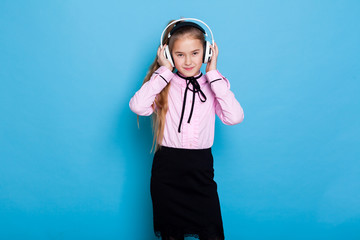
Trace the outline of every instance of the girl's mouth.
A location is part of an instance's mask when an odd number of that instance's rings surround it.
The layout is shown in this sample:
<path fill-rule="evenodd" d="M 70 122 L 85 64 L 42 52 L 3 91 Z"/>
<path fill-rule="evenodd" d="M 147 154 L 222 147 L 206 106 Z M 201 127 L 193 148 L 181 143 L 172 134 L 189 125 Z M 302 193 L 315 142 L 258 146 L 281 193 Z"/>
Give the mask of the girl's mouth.
<path fill-rule="evenodd" d="M 183 68 L 188 71 L 189 71 L 193 69 L 194 67 L 190 68 Z"/>

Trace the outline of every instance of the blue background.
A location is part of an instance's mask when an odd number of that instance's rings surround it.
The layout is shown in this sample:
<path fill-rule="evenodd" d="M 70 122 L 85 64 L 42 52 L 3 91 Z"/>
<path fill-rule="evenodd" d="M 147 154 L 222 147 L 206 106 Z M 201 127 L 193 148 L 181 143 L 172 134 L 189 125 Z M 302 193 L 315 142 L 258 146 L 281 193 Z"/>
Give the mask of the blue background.
<path fill-rule="evenodd" d="M 140 87 L 149 66 L 154 59 L 162 30 L 170 19 L 193 17 L 205 21 L 211 28 L 219 48 L 218 70 L 231 81 L 231 88 L 245 111 L 245 119 L 240 125 L 226 126 L 217 118 L 215 140 L 213 148 L 215 174 L 221 205 L 226 239 L 360 239 L 360 140 L 359 110 L 360 74 L 360 1 L 354 1 L 187 1 L 20 1 L 0 0 L 0 239 L 155 239 L 153 232 L 150 184 L 152 131 L 150 117 L 140 117 L 140 129 L 137 128 L 136 115 L 130 111 L 128 104 L 131 97 Z"/>

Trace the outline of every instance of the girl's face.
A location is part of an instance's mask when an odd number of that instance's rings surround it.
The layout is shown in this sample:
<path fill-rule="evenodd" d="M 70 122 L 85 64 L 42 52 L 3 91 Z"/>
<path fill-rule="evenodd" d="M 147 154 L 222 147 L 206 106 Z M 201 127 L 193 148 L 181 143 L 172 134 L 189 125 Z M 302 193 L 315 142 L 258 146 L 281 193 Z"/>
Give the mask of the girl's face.
<path fill-rule="evenodd" d="M 199 72 L 203 62 L 203 45 L 202 41 L 198 39 L 194 39 L 186 37 L 187 38 L 182 38 L 175 41 L 173 47 L 172 51 L 172 55 L 176 69 L 183 75 L 186 77 L 191 77 L 197 75 Z"/>

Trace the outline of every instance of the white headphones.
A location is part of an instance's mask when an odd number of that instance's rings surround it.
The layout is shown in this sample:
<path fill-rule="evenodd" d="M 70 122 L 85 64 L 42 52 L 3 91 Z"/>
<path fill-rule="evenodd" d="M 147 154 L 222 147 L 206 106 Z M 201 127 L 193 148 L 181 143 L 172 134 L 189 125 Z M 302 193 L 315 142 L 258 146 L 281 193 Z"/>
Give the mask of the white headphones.
<path fill-rule="evenodd" d="M 164 33 L 169 26 L 178 22 L 187 20 L 191 20 L 200 22 L 204 24 L 209 30 L 211 34 L 213 48 L 215 44 L 213 35 L 211 30 L 207 24 L 202 21 L 198 19 L 192 18 L 181 18 L 167 25 L 166 27 L 163 31 L 160 39 L 161 47 L 163 47 L 163 45 L 162 41 Z M 179 28 L 183 26 L 189 26 L 187 25 L 193 26 L 197 28 L 203 32 L 205 36 L 209 36 L 208 35 L 202 27 L 195 23 L 191 22 L 183 22 L 185 23 L 180 23 L 178 28 L 177 29 L 177 25 L 172 29 L 168 35 L 168 40 L 174 32 Z M 210 47 L 210 43 L 209 41 L 205 41 L 204 46 L 205 44 L 204 52 L 203 63 L 206 63 L 210 61 L 213 54 L 212 50 Z M 172 66 L 174 68 L 174 64 L 168 45 L 167 45 L 164 52 L 164 56 L 168 59 Z"/>

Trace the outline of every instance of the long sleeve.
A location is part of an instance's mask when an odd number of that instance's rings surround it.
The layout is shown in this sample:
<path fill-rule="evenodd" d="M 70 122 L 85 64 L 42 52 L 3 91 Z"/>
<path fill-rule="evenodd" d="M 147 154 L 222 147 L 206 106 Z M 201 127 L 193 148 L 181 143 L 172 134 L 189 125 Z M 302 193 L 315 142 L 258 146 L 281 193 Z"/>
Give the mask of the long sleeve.
<path fill-rule="evenodd" d="M 230 84 L 229 80 L 224 77 L 218 70 L 212 70 L 208 72 L 207 71 L 206 76 L 211 88 L 215 95 L 215 111 L 218 116 L 224 124 L 229 125 L 234 125 L 242 122 L 244 118 L 244 112 L 240 104 L 235 97 L 233 92 L 230 89 Z"/>
<path fill-rule="evenodd" d="M 145 82 L 141 87 L 130 100 L 129 105 L 130 109 L 135 113 L 142 116 L 148 116 L 152 114 L 153 110 L 152 105 L 154 102 L 156 95 L 160 93 L 167 85 L 173 77 L 174 73 L 170 71 L 167 67 L 161 66 L 154 72 L 149 81 Z"/>

